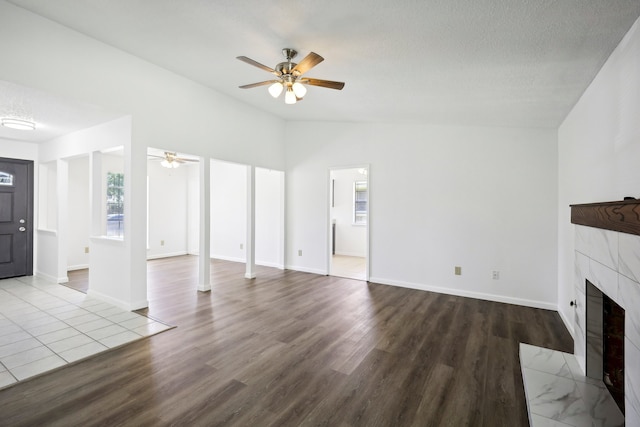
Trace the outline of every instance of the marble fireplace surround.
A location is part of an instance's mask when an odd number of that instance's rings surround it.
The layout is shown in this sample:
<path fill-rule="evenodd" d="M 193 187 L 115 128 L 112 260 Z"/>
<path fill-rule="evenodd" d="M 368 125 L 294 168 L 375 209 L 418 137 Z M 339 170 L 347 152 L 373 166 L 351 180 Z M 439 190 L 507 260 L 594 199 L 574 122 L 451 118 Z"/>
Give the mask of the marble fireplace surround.
<path fill-rule="evenodd" d="M 583 373 L 586 371 L 586 279 L 625 309 L 625 411 L 627 426 L 640 425 L 640 237 L 637 232 L 640 228 L 640 202 L 636 201 L 572 206 L 572 221 L 575 225 L 575 277 L 574 281 L 576 301 L 575 312 L 574 355 Z M 591 220 L 581 214 L 593 210 Z M 620 206 L 625 210 L 621 214 Z"/>

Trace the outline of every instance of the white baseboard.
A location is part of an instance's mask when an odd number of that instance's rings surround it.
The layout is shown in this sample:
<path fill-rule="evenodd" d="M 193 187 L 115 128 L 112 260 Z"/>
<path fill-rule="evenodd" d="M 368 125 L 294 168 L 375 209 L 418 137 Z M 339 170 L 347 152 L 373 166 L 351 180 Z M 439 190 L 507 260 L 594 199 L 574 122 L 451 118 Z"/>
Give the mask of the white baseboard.
<path fill-rule="evenodd" d="M 67 276 L 60 277 L 56 277 L 39 271 L 36 271 L 35 275 L 50 282 L 57 283 L 59 284 L 66 283 L 69 281 Z"/>
<path fill-rule="evenodd" d="M 214 259 L 218 259 L 228 261 L 244 263 L 246 262 L 245 258 L 237 257 L 232 257 L 214 254 L 210 254 L 210 258 Z"/>
<path fill-rule="evenodd" d="M 89 264 L 81 264 L 77 265 L 68 266 L 66 271 L 73 271 L 77 270 L 88 269 L 89 268 Z"/>
<path fill-rule="evenodd" d="M 198 291 L 203 292 L 207 292 L 211 291 L 211 285 L 210 283 L 208 284 L 198 284 L 197 289 Z"/>
<path fill-rule="evenodd" d="M 316 274 L 323 275 L 327 275 L 328 273 L 327 271 L 316 269 L 292 265 L 287 265 L 286 264 L 285 269 L 303 272 Z"/>
<path fill-rule="evenodd" d="M 573 338 L 575 338 L 574 331 L 575 333 L 574 326 L 574 322 L 569 319 L 566 317 L 564 312 L 558 309 L 557 310 L 558 312 L 569 333 L 570 333 Z"/>
<path fill-rule="evenodd" d="M 165 253 L 153 255 L 149 255 L 147 256 L 147 260 L 165 258 L 178 256 L 187 255 L 187 251 L 178 251 L 180 252 Z"/>
<path fill-rule="evenodd" d="M 356 257 L 365 258 L 366 256 L 365 254 L 357 253 L 344 252 L 340 251 L 336 251 L 335 255 L 348 256 L 352 257 Z"/>
<path fill-rule="evenodd" d="M 277 268 L 283 270 L 284 268 L 284 266 L 285 265 L 276 263 L 264 261 L 256 261 L 256 265 L 268 267 Z"/>
<path fill-rule="evenodd" d="M 376 277 L 370 277 L 368 282 L 414 289 L 435 292 L 445 294 L 472 298 L 484 300 L 511 304 L 557 311 L 557 304 L 548 302 L 524 299 L 484 293 L 461 290 L 415 283 L 387 279 Z"/>
<path fill-rule="evenodd" d="M 128 311 L 132 311 L 148 307 L 148 301 L 146 300 L 129 303 L 112 297 L 103 293 L 90 289 L 89 288 L 87 295 L 103 301 L 110 304 Z"/>
<path fill-rule="evenodd" d="M 41 272 L 36 270 L 35 275 L 36 276 L 50 282 L 57 283 L 57 278 L 48 274 Z"/>
<path fill-rule="evenodd" d="M 211 255 L 211 259 L 216 259 L 234 262 L 247 263 L 245 258 L 232 257 L 217 255 Z M 256 260 L 255 263 L 256 265 L 276 268 L 280 269 L 284 269 L 284 265 L 276 263 L 266 261 L 262 261 Z"/>

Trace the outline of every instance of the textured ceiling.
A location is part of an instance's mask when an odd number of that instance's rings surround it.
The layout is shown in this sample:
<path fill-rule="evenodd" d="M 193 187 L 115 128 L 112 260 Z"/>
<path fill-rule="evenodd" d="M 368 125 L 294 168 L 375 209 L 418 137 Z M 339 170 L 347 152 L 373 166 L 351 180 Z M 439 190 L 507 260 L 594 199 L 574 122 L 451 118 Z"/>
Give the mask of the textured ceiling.
<path fill-rule="evenodd" d="M 284 0 L 108 0 L 11 0 L 15 4 L 203 84 L 287 120 L 317 120 L 403 122 L 540 127 L 557 128 L 640 13 L 640 0 L 342 0 L 338 1 Z M 270 97 L 264 87 L 242 90 L 237 86 L 270 79 L 272 75 L 234 59 L 241 54 L 272 67 L 282 60 L 281 48 L 296 48 L 302 57 L 312 50 L 326 58 L 307 76 L 347 82 L 343 91 L 310 87 L 304 101 L 292 106 Z"/>
<path fill-rule="evenodd" d="M 80 103 L 48 94 L 47 93 L 0 80 L 0 117 L 15 117 L 29 119 L 37 123 L 37 131 L 16 130 L 0 126 L 0 138 L 36 143 L 48 141 L 59 136 L 100 124 L 122 116 L 122 114 L 107 111 L 99 107 Z"/>

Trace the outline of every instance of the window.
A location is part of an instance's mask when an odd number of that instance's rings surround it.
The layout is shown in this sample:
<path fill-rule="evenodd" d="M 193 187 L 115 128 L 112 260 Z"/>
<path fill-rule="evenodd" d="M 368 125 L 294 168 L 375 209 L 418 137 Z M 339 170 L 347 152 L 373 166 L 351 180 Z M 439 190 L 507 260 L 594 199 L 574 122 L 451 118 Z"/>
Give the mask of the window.
<path fill-rule="evenodd" d="M 0 185 L 5 186 L 12 186 L 13 184 L 13 179 L 14 179 L 13 175 L 5 172 L 0 172 Z"/>
<path fill-rule="evenodd" d="M 354 218 L 353 223 L 357 225 L 367 225 L 367 212 L 368 208 L 367 191 L 367 181 L 354 181 Z"/>
<path fill-rule="evenodd" d="M 107 211 L 107 230 L 106 235 L 113 237 L 123 237 L 124 211 L 124 174 L 108 172 L 107 175 L 107 201 L 106 205 Z"/>

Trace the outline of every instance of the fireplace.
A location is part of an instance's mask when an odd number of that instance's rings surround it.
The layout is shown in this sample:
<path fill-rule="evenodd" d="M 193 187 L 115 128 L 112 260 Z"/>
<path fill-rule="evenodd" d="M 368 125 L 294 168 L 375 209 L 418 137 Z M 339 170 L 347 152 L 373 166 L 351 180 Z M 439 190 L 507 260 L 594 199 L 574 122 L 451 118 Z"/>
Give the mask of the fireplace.
<path fill-rule="evenodd" d="M 606 294 L 601 291 L 587 279 L 586 284 L 586 375 L 591 378 L 603 381 L 620 410 L 624 415 L 624 318 L 625 310 L 621 307 Z"/>
<path fill-rule="evenodd" d="M 623 201 L 571 206 L 571 221 L 575 226 L 575 287 L 574 356 L 586 376 L 603 382 L 625 417 L 627 425 L 640 425 L 640 200 L 627 200 Z"/>

